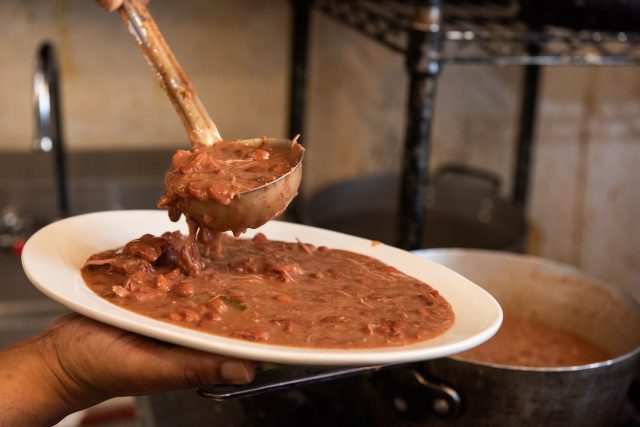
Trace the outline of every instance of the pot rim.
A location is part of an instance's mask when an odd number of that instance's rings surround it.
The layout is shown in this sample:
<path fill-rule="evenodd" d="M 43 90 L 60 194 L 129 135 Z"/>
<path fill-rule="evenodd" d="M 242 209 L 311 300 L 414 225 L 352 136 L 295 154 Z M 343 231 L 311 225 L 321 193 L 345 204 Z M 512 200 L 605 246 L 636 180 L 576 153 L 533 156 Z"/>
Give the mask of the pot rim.
<path fill-rule="evenodd" d="M 564 270 L 578 278 L 601 286 L 618 298 L 627 302 L 631 305 L 632 309 L 640 313 L 640 301 L 632 294 L 626 290 L 606 282 L 574 266 L 560 262 L 533 255 L 515 253 L 497 250 L 465 248 L 434 248 L 430 249 L 420 249 L 412 251 L 416 255 L 438 262 L 430 256 L 443 255 L 484 255 L 531 264 L 545 265 L 560 271 Z M 474 361 L 453 355 L 447 358 L 460 362 L 468 363 L 479 366 L 516 371 L 549 372 L 562 372 L 581 371 L 595 369 L 613 365 L 636 358 L 640 359 L 640 342 L 632 350 L 612 358 L 588 364 L 557 367 L 533 367 Z"/>
<path fill-rule="evenodd" d="M 514 371 L 541 372 L 561 372 L 584 371 L 601 368 L 625 362 L 627 360 L 631 360 L 640 356 L 640 344 L 635 349 L 614 358 L 588 364 L 557 367 L 534 367 L 502 364 L 486 362 L 481 362 L 463 358 L 454 355 L 448 358 L 459 362 L 468 363 L 477 366 Z"/>

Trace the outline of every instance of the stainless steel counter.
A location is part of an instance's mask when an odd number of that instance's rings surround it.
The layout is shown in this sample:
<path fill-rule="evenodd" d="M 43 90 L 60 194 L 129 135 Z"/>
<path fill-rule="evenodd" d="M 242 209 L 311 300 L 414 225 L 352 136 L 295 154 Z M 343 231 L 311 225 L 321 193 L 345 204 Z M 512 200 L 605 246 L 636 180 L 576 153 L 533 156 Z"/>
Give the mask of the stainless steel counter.
<path fill-rule="evenodd" d="M 170 162 L 173 150 L 136 151 L 75 152 L 68 155 L 69 198 L 71 214 L 120 209 L 153 209 L 162 190 L 163 176 Z M 0 153 L 0 243 L 6 246 L 17 237 L 26 238 L 43 226 L 59 217 L 57 210 L 53 174 L 53 160 L 45 153 Z M 55 319 L 68 311 L 38 291 L 27 279 L 22 269 L 20 257 L 7 247 L 2 247 L 0 254 L 0 348 L 39 332 Z M 18 225 L 13 228 L 4 220 L 7 214 L 13 219 L 18 218 Z"/>

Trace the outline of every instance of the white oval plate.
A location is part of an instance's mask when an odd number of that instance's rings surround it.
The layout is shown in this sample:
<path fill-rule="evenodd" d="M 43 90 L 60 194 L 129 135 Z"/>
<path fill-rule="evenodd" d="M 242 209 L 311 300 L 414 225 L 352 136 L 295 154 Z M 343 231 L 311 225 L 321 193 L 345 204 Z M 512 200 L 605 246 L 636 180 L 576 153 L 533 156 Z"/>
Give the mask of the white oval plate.
<path fill-rule="evenodd" d="M 22 254 L 22 264 L 26 274 L 33 284 L 51 298 L 79 313 L 99 321 L 127 330 L 172 343 L 210 352 L 257 361 L 302 365 L 360 365 L 398 363 L 425 360 L 451 355 L 471 348 L 489 339 L 498 329 L 502 320 L 501 307 L 486 291 L 460 275 L 445 267 L 402 250 L 382 244 L 374 244 L 369 240 L 317 228 L 285 222 L 271 221 L 259 229 L 248 231 L 244 237 L 250 237 L 261 231 L 271 240 L 293 241 L 297 239 L 319 246 L 348 250 L 374 257 L 430 285 L 439 291 L 451 304 L 456 317 L 454 326 L 441 336 L 409 346 L 355 350 L 306 348 L 264 344 L 223 337 L 200 332 L 143 316 L 114 305 L 96 295 L 84 283 L 80 271 L 86 259 L 93 253 L 122 246 L 127 242 L 146 233 L 160 234 L 166 231 L 179 229 L 184 233 L 188 232 L 185 222 L 171 223 L 165 211 L 137 210 L 100 212 L 71 217 L 51 224 L 38 231 L 27 241 Z"/>

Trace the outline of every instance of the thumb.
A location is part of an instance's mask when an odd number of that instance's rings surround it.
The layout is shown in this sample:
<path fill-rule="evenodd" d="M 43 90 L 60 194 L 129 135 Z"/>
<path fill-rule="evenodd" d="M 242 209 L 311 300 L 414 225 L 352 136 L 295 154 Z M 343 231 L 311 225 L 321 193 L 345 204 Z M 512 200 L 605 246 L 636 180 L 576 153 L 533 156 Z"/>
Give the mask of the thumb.
<path fill-rule="evenodd" d="M 121 6 L 123 2 L 123 0 L 97 0 L 98 4 L 103 8 L 109 12 L 113 12 Z M 147 4 L 150 0 L 141 0 L 139 1 L 143 4 Z"/>
<path fill-rule="evenodd" d="M 122 0 L 97 0 L 100 6 L 101 6 L 106 10 L 110 12 L 112 12 L 118 8 L 122 4 Z"/>
<path fill-rule="evenodd" d="M 161 350 L 156 352 L 154 359 L 158 362 L 154 370 L 154 380 L 159 388 L 169 389 L 195 387 L 218 383 L 239 384 L 244 384 L 252 381 L 255 374 L 255 368 L 252 362 L 228 358 L 182 347 L 161 345 Z"/>

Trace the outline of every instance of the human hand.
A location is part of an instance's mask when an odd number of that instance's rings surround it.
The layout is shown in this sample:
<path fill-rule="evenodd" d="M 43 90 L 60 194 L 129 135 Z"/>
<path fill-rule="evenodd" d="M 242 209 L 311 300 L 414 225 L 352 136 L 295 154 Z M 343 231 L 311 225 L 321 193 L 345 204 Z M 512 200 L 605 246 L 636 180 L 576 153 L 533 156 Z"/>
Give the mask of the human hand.
<path fill-rule="evenodd" d="M 254 367 L 252 363 L 189 349 L 157 341 L 102 324 L 76 314 L 71 314 L 60 319 L 39 336 L 0 352 L 0 388 L 5 396 L 14 396 L 0 403 L 0 414 L 9 415 L 10 425 L 34 425 L 54 423 L 68 414 L 116 396 L 150 394 L 163 391 L 201 386 L 214 383 L 227 383 L 240 384 L 252 381 L 254 374 Z"/>
<path fill-rule="evenodd" d="M 119 8 L 122 4 L 124 0 L 97 0 L 100 5 L 106 10 L 110 12 L 112 12 Z M 149 0 L 139 0 L 144 4 L 148 3 Z"/>

